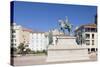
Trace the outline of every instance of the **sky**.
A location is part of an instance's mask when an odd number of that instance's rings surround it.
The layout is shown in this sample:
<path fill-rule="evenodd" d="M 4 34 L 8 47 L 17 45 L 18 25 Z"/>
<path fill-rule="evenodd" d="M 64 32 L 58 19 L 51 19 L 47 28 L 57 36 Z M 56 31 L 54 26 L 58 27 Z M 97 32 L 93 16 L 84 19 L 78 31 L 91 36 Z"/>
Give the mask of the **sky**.
<path fill-rule="evenodd" d="M 76 29 L 74 28 L 83 24 L 94 23 L 94 16 L 96 15 L 97 11 L 97 7 L 95 6 L 90 6 L 86 5 L 88 6 L 80 5 L 64 4 L 56 4 L 44 3 L 28 2 L 19 1 L 15 1 L 14 4 L 14 13 L 13 20 L 14 20 L 13 22 L 19 25 L 23 25 L 22 26 L 33 30 L 46 31 L 51 30 L 49 29 L 59 28 L 58 24 L 59 24 L 58 20 L 61 19 L 65 20 L 66 19 L 65 16 L 67 16 L 69 20 L 69 21 L 73 26 L 73 30 Z"/>

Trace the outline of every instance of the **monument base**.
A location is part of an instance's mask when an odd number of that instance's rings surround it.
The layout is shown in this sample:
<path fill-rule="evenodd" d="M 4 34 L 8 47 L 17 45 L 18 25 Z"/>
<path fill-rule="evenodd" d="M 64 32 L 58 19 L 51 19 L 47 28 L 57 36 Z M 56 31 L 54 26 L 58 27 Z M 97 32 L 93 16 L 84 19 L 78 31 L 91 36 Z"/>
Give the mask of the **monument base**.
<path fill-rule="evenodd" d="M 48 49 L 48 53 L 47 62 L 53 62 L 66 61 L 71 61 L 84 60 L 89 60 L 88 52 L 88 48 L 83 47 L 78 45 L 77 44 L 75 41 L 75 37 L 67 36 L 57 36 L 57 38 L 58 40 L 56 45 L 49 45 Z"/>
<path fill-rule="evenodd" d="M 87 49 L 61 49 L 59 50 L 48 50 L 48 53 L 47 62 L 51 62 L 62 61 L 74 61 L 77 60 L 75 61 L 80 60 L 89 60 L 88 54 L 87 51 L 88 53 Z"/>

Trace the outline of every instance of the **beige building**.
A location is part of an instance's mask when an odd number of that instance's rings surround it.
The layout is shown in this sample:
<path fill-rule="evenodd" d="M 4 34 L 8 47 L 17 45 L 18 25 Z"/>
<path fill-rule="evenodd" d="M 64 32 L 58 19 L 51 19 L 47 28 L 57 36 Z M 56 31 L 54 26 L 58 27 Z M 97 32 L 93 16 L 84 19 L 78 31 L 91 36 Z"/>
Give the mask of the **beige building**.
<path fill-rule="evenodd" d="M 88 51 L 90 52 L 93 51 L 97 51 L 97 42 L 98 38 L 97 31 L 97 25 L 93 23 L 94 24 L 86 24 L 81 26 L 75 30 L 76 42 L 80 45 L 82 45 L 88 47 Z"/>
<path fill-rule="evenodd" d="M 29 42 L 30 40 L 29 41 L 30 37 L 30 32 L 31 34 L 32 30 L 26 28 L 22 28 L 22 43 L 24 43 L 24 44 L 29 46 Z"/>
<path fill-rule="evenodd" d="M 16 25 L 18 24 L 14 23 L 12 29 L 12 35 L 11 33 L 12 37 L 11 40 L 11 44 L 13 44 L 13 46 L 17 47 L 20 43 L 24 43 L 26 45 L 30 44 L 29 43 L 29 38 L 30 32 L 31 32 L 33 31 L 26 28 L 24 28 L 20 25 Z"/>

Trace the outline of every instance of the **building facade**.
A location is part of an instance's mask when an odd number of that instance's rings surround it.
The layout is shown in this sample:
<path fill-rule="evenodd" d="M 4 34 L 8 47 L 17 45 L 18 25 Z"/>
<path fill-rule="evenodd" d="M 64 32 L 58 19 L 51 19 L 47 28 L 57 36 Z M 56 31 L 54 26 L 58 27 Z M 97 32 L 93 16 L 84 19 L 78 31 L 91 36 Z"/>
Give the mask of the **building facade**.
<path fill-rule="evenodd" d="M 20 25 L 16 25 L 18 24 L 14 23 L 12 28 L 11 29 L 12 34 L 11 35 L 11 45 L 12 43 L 14 47 L 18 47 L 21 43 L 25 43 L 23 44 L 27 45 L 29 44 L 29 38 L 31 30 L 23 27 Z"/>
<path fill-rule="evenodd" d="M 40 51 L 47 50 L 48 42 L 49 41 L 47 36 L 46 34 L 45 36 L 46 32 L 38 32 L 34 31 L 34 32 L 30 29 L 22 27 L 21 25 L 17 25 L 16 23 L 13 23 L 13 26 L 11 28 L 11 33 L 12 31 L 11 36 L 11 42 L 12 46 L 17 48 L 22 42 L 24 45 L 28 45 L 28 49 L 29 48 L 34 51 Z"/>
<path fill-rule="evenodd" d="M 80 45 L 82 45 L 88 47 L 88 51 L 90 52 L 94 51 L 95 53 L 97 50 L 97 42 L 98 38 L 96 37 L 98 37 L 97 32 L 97 25 L 95 24 L 85 24 L 87 25 L 83 25 L 79 27 L 75 30 L 76 42 Z"/>
<path fill-rule="evenodd" d="M 31 35 L 32 30 L 25 28 L 23 28 L 22 31 L 22 40 L 23 42 L 21 43 L 25 43 L 24 44 L 29 46 L 30 37 L 30 33 Z"/>
<path fill-rule="evenodd" d="M 23 39 L 22 38 L 22 32 L 21 34 L 22 30 L 22 27 L 20 25 L 16 25 L 16 23 L 13 23 L 12 27 L 11 28 L 11 43 L 13 47 L 17 47 L 21 42 L 22 44 Z"/>
<path fill-rule="evenodd" d="M 34 51 L 40 51 L 47 50 L 48 42 L 48 38 L 45 34 L 45 32 L 31 32 L 30 35 L 29 48 Z"/>

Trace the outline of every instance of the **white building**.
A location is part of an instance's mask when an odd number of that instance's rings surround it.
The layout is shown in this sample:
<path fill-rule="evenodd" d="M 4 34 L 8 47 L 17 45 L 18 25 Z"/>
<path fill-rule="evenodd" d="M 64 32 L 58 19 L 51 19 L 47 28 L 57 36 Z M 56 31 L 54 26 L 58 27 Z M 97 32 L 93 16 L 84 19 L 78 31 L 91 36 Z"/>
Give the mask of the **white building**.
<path fill-rule="evenodd" d="M 17 47 L 20 43 L 20 39 L 21 33 L 20 35 L 22 28 L 20 25 L 16 25 L 16 24 L 15 22 L 11 28 L 11 42 L 12 46 Z"/>
<path fill-rule="evenodd" d="M 30 35 L 29 48 L 34 51 L 40 51 L 47 50 L 48 42 L 48 38 L 45 34 L 45 32 L 31 32 Z"/>
<path fill-rule="evenodd" d="M 85 24 L 87 25 L 83 25 L 76 29 L 75 32 L 76 40 L 79 45 L 82 45 L 88 47 L 88 51 L 90 52 L 93 51 L 97 51 L 97 42 L 98 38 L 97 31 L 97 25 L 95 24 Z"/>
<path fill-rule="evenodd" d="M 34 51 L 38 51 L 47 50 L 49 43 L 49 37 L 48 39 L 49 32 L 31 32 L 30 36 L 29 47 L 30 49 Z M 56 29 L 52 30 L 51 29 L 53 36 L 53 43 L 51 44 L 56 44 L 56 39 L 57 41 L 56 36 L 57 35 L 63 34 L 63 33 Z"/>

